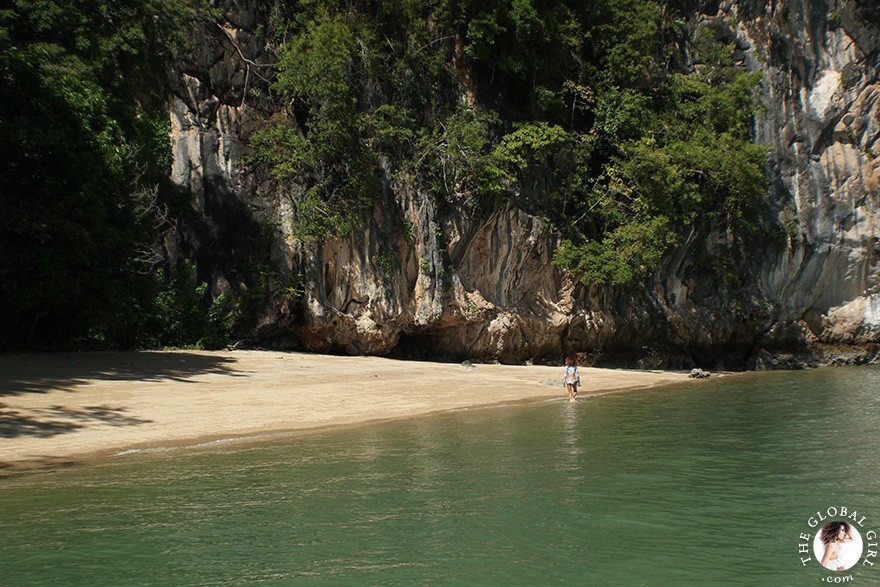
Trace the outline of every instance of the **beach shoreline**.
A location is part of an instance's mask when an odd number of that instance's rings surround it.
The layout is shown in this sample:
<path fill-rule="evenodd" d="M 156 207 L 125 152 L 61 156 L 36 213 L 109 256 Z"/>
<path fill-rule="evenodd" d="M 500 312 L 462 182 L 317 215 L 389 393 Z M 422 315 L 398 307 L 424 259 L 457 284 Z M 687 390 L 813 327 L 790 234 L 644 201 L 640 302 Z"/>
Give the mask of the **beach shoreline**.
<path fill-rule="evenodd" d="M 247 442 L 297 433 L 368 424 L 464 409 L 568 398 L 562 386 L 562 367 L 533 365 L 461 364 L 269 351 L 171 351 L 45 353 L 0 356 L 0 475 L 162 449 L 203 446 L 229 441 Z M 694 381 L 684 372 L 581 368 L 581 398 Z"/>

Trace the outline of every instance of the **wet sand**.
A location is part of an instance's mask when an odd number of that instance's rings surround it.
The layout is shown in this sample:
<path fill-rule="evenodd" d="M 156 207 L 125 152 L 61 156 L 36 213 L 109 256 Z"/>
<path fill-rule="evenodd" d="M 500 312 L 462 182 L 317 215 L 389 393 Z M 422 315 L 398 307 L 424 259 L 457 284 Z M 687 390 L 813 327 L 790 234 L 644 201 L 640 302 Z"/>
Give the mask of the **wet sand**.
<path fill-rule="evenodd" d="M 101 352 L 0 355 L 0 473 L 47 466 L 150 448 L 193 445 L 215 439 L 244 437 L 366 423 L 493 404 L 554 399 L 567 402 L 567 393 L 561 385 L 563 367 L 484 364 L 466 365 L 395 360 L 373 357 L 348 357 L 264 351 L 185 351 Z M 625 390 L 649 388 L 692 380 L 683 372 L 620 370 L 581 368 L 581 398 Z"/>

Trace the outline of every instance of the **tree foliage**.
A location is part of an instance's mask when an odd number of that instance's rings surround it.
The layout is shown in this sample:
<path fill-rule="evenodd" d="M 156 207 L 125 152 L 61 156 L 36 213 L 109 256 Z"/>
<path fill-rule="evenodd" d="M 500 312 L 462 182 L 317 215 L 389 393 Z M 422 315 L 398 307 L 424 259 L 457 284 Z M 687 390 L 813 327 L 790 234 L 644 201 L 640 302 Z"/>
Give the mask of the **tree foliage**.
<path fill-rule="evenodd" d="M 360 29 L 357 22 L 349 22 L 343 14 L 331 15 L 319 6 L 306 26 L 291 36 L 288 49 L 281 54 L 274 89 L 287 100 L 286 120 L 279 120 L 253 135 L 251 142 L 255 150 L 255 160 L 272 162 L 274 175 L 281 180 L 297 177 L 306 179 L 309 185 L 307 197 L 298 202 L 299 217 L 293 233 L 302 238 L 324 238 L 339 228 L 350 226 L 360 208 L 376 200 L 379 191 L 374 168 L 369 158 L 363 132 L 368 116 L 358 109 L 355 90 L 358 80 L 365 76 L 358 71 L 358 52 L 370 41 L 368 29 Z"/>
<path fill-rule="evenodd" d="M 355 2 L 301 3 L 284 28 L 275 94 L 286 107 L 286 116 L 254 136 L 256 160 L 270 163 L 277 176 L 293 179 L 311 187 L 300 205 L 300 215 L 314 220 L 323 228 L 305 236 L 327 237 L 343 216 L 370 204 L 368 180 L 383 161 L 392 161 L 403 176 L 455 206 L 474 209 L 507 199 L 547 218 L 566 237 L 556 261 L 590 283 L 626 283 L 657 268 L 682 227 L 699 222 L 743 236 L 754 232 L 764 194 L 764 151 L 750 142 L 749 130 L 756 107 L 753 96 L 760 77 L 734 65 L 734 47 L 708 29 L 689 34 L 673 4 L 658 0 L 601 0 L 594 2 L 518 0 L 444 0 L 396 3 L 364 0 Z M 674 66 L 687 54 L 697 62 L 691 69 Z"/>
<path fill-rule="evenodd" d="M 78 0 L 70 2 L 15 0 L 0 15 L 0 159 L 4 168 L 0 176 L 0 347 L 69 345 L 94 343 L 127 346 L 141 345 L 145 327 L 156 311 L 157 286 L 139 259 L 156 238 L 154 186 L 166 172 L 169 162 L 168 129 L 162 90 L 169 61 L 182 37 L 181 26 L 190 10 L 180 0 Z"/>
<path fill-rule="evenodd" d="M 764 151 L 750 141 L 758 76 L 735 64 L 736 47 L 710 29 L 690 31 L 675 9 L 693 3 L 649 0 L 300 0 L 276 4 L 269 38 L 278 55 L 269 97 L 275 112 L 251 138 L 253 165 L 265 165 L 279 181 L 300 185 L 293 231 L 300 239 L 323 239 L 355 228 L 377 204 L 388 178 L 439 198 L 446 209 L 477 215 L 508 202 L 544 217 L 564 237 L 555 262 L 589 283 L 630 283 L 656 270 L 687 227 L 715 228 L 740 241 L 755 236 L 764 195 Z M 0 12 L 0 212 L 0 347 L 92 341 L 121 345 L 210 342 L 228 327 L 228 318 L 190 268 L 157 273 L 141 256 L 156 238 L 154 187 L 169 166 L 167 114 L 163 110 L 165 74 L 183 40 L 192 11 L 186 0 L 11 0 Z M 223 17 L 215 7 L 208 16 Z"/>

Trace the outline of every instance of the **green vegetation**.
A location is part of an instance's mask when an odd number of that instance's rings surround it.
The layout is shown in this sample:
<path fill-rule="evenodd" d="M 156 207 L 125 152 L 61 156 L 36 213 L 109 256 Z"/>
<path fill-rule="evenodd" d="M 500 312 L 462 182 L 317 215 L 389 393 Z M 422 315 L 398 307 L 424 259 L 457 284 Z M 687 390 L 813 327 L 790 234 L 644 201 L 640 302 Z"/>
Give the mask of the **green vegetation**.
<path fill-rule="evenodd" d="M 99 345 L 125 347 L 155 344 L 215 344 L 219 335 L 218 300 L 211 300 L 204 285 L 192 284 L 184 301 L 184 284 L 162 272 L 151 274 L 155 259 L 150 250 L 157 238 L 156 189 L 169 166 L 168 125 L 162 90 L 170 61 L 181 43 L 190 11 L 183 0 L 107 0 L 45 1 L 12 0 L 0 14 L 0 161 L 4 167 L 0 182 L 0 349 L 27 346 L 49 347 Z M 180 274 L 191 281 L 190 267 Z M 196 313 L 205 324 L 194 324 Z"/>
<path fill-rule="evenodd" d="M 380 192 L 369 161 L 367 149 L 361 138 L 361 129 L 366 125 L 367 115 L 358 109 L 354 92 L 347 81 L 351 69 L 359 64 L 353 59 L 361 44 L 375 41 L 367 36 L 368 31 L 355 29 L 342 15 L 331 15 L 319 8 L 308 26 L 291 37 L 289 49 L 283 52 L 278 67 L 275 88 L 291 105 L 288 115 L 305 117 L 302 126 L 307 132 L 299 132 L 288 121 L 278 120 L 252 136 L 256 161 L 270 161 L 277 179 L 304 178 L 309 182 L 308 196 L 299 202 L 299 217 L 292 233 L 302 239 L 323 239 L 341 229 L 350 229 L 357 212 L 373 203 Z"/>
<path fill-rule="evenodd" d="M 764 151 L 749 141 L 749 130 L 756 107 L 752 96 L 760 78 L 734 65 L 734 48 L 704 29 L 689 37 L 673 2 L 646 0 L 602 0 L 591 3 L 523 0 L 446 0 L 434 2 L 363 1 L 357 2 L 302 2 L 280 24 L 278 78 L 271 91 L 285 112 L 253 137 L 254 162 L 270 165 L 277 177 L 305 184 L 309 194 L 300 202 L 294 233 L 304 239 L 322 239 L 352 227 L 376 200 L 375 177 L 384 158 L 409 185 L 441 196 L 446 203 L 473 213 L 511 202 L 547 219 L 566 238 L 554 259 L 558 265 L 576 273 L 586 283 L 629 283 L 656 269 L 685 226 L 719 227 L 737 239 L 755 235 L 764 194 Z M 682 61 L 684 49 L 698 62 L 694 71 L 677 71 L 671 64 Z"/>
<path fill-rule="evenodd" d="M 392 255 L 388 253 L 382 253 L 378 255 L 377 260 L 379 267 L 387 273 L 391 271 L 392 267 L 393 259 Z"/>
<path fill-rule="evenodd" d="M 500 206 L 515 205 L 546 219 L 564 237 L 554 261 L 587 283 L 626 284 L 646 278 L 691 227 L 722 230 L 734 243 L 759 236 L 764 186 L 764 151 L 749 141 L 758 77 L 734 65 L 734 48 L 709 30 L 688 31 L 678 12 L 693 4 L 668 0 L 302 0 L 275 4 L 265 35 L 279 56 L 270 83 L 246 91 L 276 112 L 252 136 L 250 165 L 265 166 L 297 195 L 292 234 L 303 241 L 343 235 L 365 222 L 378 204 L 388 176 L 404 188 L 435 197 L 441 210 L 480 217 Z M 161 231 L 159 209 L 183 218 L 189 207 L 159 186 L 170 162 L 165 77 L 194 21 L 214 27 L 225 18 L 220 8 L 178 0 L 12 0 L 0 13 L 0 160 L 6 168 L 0 175 L 0 348 L 96 344 L 125 347 L 164 344 L 222 344 L 235 320 L 270 299 L 299 304 L 301 279 L 282 275 L 266 256 L 271 242 L 235 248 L 253 250 L 252 267 L 238 267 L 238 283 L 250 283 L 235 302 L 213 297 L 204 278 L 209 269 L 186 263 L 170 268 L 152 253 Z M 732 259 L 706 265 L 726 280 L 738 270 Z M 406 241 L 416 238 L 412 224 L 401 221 Z M 383 254 L 376 262 L 388 272 L 391 258 Z"/>
<path fill-rule="evenodd" d="M 829 29 L 834 30 L 838 29 L 841 25 L 842 18 L 840 13 L 835 11 L 828 14 L 828 25 Z"/>
<path fill-rule="evenodd" d="M 147 331 L 153 338 L 141 342 L 153 346 L 170 346 L 177 347 L 193 345 L 207 349 L 219 348 L 227 344 L 232 321 L 236 313 L 225 308 L 225 300 L 222 294 L 215 299 L 206 310 L 204 302 L 207 294 L 208 284 L 204 282 L 197 282 L 194 262 L 186 261 L 182 270 L 167 279 L 163 269 L 157 270 L 155 277 L 157 294 L 155 298 L 156 311 L 147 324 Z"/>

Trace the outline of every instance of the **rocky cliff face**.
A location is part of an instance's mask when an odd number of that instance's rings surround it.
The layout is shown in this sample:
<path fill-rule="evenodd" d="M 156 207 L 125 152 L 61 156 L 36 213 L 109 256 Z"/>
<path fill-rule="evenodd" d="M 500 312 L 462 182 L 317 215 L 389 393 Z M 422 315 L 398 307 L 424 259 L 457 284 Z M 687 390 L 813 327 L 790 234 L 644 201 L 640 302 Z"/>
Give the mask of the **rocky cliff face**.
<path fill-rule="evenodd" d="M 763 101 L 769 107 L 757 126 L 757 141 L 773 147 L 770 173 L 774 188 L 771 197 L 791 230 L 787 248 L 761 266 L 756 285 L 778 310 L 778 316 L 767 335 L 769 341 L 785 332 L 783 339 L 803 344 L 864 344 L 878 341 L 878 273 L 880 256 L 878 224 L 880 162 L 875 158 L 880 120 L 878 74 L 879 41 L 877 28 L 864 22 L 857 2 L 787 2 L 785 7 L 768 5 L 759 13 L 736 28 L 751 67 L 763 69 L 765 77 Z"/>
<path fill-rule="evenodd" d="M 243 297 L 252 276 L 232 261 L 246 255 L 254 226 L 272 226 L 272 263 L 280 283 L 302 274 L 302 299 L 278 294 L 258 301 L 257 317 L 240 334 L 262 345 L 319 351 L 505 361 L 558 360 L 565 354 L 579 353 L 585 361 L 658 367 L 740 368 L 874 360 L 880 332 L 880 159 L 880 82 L 880 38 L 877 27 L 864 23 L 855 2 L 722 2 L 715 14 L 692 14 L 689 26 L 707 26 L 735 41 L 747 68 L 763 71 L 762 100 L 766 109 L 756 122 L 755 140 L 772 148 L 769 169 L 773 213 L 787 229 L 785 242 L 754 245 L 747 274 L 736 276 L 735 285 L 706 278 L 693 260 L 703 251 L 724 251 L 728 245 L 725 234 L 705 234 L 696 226 L 658 273 L 640 287 L 586 287 L 550 264 L 557 237 L 540 220 L 512 206 L 480 219 L 453 214 L 434 196 L 386 178 L 384 200 L 363 228 L 350 236 L 317 243 L 299 243 L 290 232 L 293 199 L 302 195 L 247 168 L 247 139 L 255 122 L 269 115 L 252 89 L 260 86 L 266 54 L 256 30 L 267 15 L 229 2 L 226 23 L 205 25 L 195 39 L 190 60 L 181 68 L 171 103 L 174 185 L 185 197 L 192 215 L 167 242 L 170 255 L 193 254 L 216 290 Z"/>

